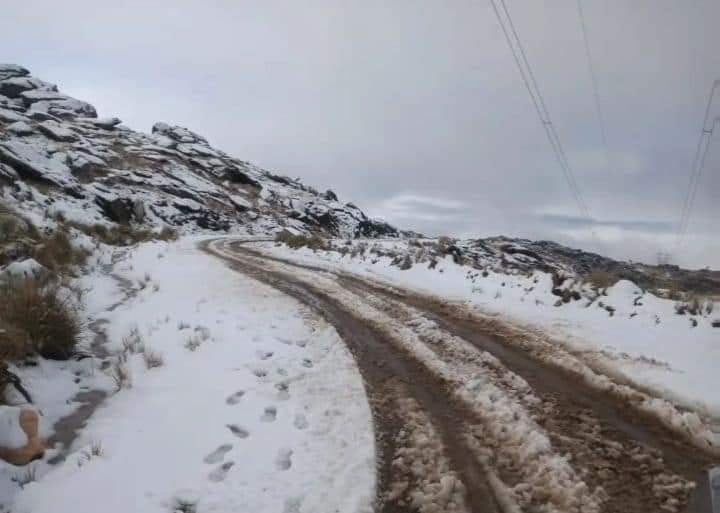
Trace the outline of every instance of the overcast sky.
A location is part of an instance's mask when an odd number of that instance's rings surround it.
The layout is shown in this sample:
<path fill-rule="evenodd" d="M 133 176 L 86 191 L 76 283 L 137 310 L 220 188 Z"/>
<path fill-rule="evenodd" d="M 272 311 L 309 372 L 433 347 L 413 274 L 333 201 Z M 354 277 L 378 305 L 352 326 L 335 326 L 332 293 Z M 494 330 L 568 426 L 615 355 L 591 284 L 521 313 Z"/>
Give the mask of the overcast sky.
<path fill-rule="evenodd" d="M 603 151 L 575 0 L 506 0 L 593 219 L 592 224 L 580 216 L 526 92 L 488 0 L 170 1 L 24 0 L 3 5 L 0 20 L 0 61 L 22 64 L 39 77 L 58 84 L 63 91 L 94 104 L 102 115 L 117 115 L 130 127 L 145 131 L 160 120 L 189 127 L 229 153 L 322 189 L 332 188 L 344 199 L 405 229 L 469 236 L 508 235 L 550 239 L 624 258 L 653 261 L 656 251 L 673 251 L 675 261 L 688 266 L 720 268 L 720 142 L 711 148 L 684 245 L 675 252 L 674 238 L 709 89 L 720 73 L 720 2 L 712 0 L 583 0 L 608 140 L 608 155 Z M 720 115 L 719 97 L 713 113 Z"/>

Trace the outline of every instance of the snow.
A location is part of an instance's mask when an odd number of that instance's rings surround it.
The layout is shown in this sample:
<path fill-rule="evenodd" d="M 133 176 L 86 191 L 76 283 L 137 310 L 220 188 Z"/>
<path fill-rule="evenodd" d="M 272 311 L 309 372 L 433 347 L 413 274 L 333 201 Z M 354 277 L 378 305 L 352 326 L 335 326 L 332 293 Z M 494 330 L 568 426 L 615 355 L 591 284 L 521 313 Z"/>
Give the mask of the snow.
<path fill-rule="evenodd" d="M 25 117 L 13 111 L 5 109 L 0 108 L 0 121 L 9 122 L 15 122 L 24 121 Z"/>
<path fill-rule="evenodd" d="M 714 392 L 720 388 L 720 377 L 715 364 L 720 358 L 720 329 L 711 327 L 716 316 L 696 316 L 697 327 L 693 327 L 687 316 L 675 314 L 675 302 L 657 297 L 626 281 L 620 281 L 589 307 L 586 301 L 574 301 L 556 308 L 557 297 L 551 294 L 552 280 L 550 274 L 538 272 L 531 276 L 506 274 L 491 271 L 484 277 L 475 269 L 454 264 L 450 257 L 440 260 L 435 269 L 429 269 L 427 264 L 417 264 L 405 271 L 391 264 L 393 258 L 358 254 L 354 259 L 350 252 L 363 241 L 355 241 L 344 256 L 336 251 L 314 251 L 304 248 L 294 251 L 270 242 L 257 242 L 255 246 L 272 255 L 314 265 L 350 272 L 394 285 L 438 296 L 466 305 L 481 314 L 502 318 L 522 327 L 529 333 L 542 333 L 556 344 L 583 358 L 589 365 L 654 392 L 676 404 L 696 411 L 720 428 L 720 411 L 720 397 Z M 390 241 L 380 244 L 389 249 L 399 243 Z M 612 316 L 600 304 L 610 306 L 616 310 Z"/>
<path fill-rule="evenodd" d="M 19 420 L 22 409 L 18 407 L 0 405 L 0 448 L 15 449 L 25 446 L 27 442 L 27 437 L 20 425 Z"/>
<path fill-rule="evenodd" d="M 8 130 L 18 135 L 25 135 L 32 134 L 34 131 L 30 125 L 24 121 L 17 121 L 7 126 Z"/>
<path fill-rule="evenodd" d="M 46 268 L 32 258 L 21 261 L 13 262 L 0 269 L 0 277 L 29 277 L 38 276 Z"/>
<path fill-rule="evenodd" d="M 71 176 L 69 168 L 62 162 L 49 156 L 43 147 L 33 143 L 17 140 L 10 140 L 0 144 L 0 151 L 13 160 L 18 162 L 31 169 L 43 178 L 63 186 L 68 185 L 73 185 L 76 183 L 75 179 Z"/>
<path fill-rule="evenodd" d="M 77 137 L 74 132 L 56 121 L 49 120 L 38 123 L 38 128 L 51 138 L 58 141 L 66 141 L 64 142 L 74 141 Z"/>
<path fill-rule="evenodd" d="M 375 458 L 370 409 L 359 374 L 349 353 L 333 328 L 293 300 L 239 274 L 199 250 L 193 238 L 171 243 L 148 243 L 131 250 L 115 263 L 110 273 L 83 279 L 96 286 L 87 296 L 87 309 L 104 317 L 109 351 L 121 352 L 124 343 L 161 356 L 163 365 L 148 369 L 141 352 L 126 351 L 126 367 L 132 375 L 132 386 L 113 393 L 91 418 L 65 461 L 19 491 L 11 510 L 17 513 L 125 511 L 166 512 L 186 500 L 197 502 L 197 511 L 315 512 L 320 511 L 370 512 L 374 494 Z M 94 373 L 106 384 L 113 384 L 98 368 Z M 132 342 L 138 334 L 143 343 Z"/>

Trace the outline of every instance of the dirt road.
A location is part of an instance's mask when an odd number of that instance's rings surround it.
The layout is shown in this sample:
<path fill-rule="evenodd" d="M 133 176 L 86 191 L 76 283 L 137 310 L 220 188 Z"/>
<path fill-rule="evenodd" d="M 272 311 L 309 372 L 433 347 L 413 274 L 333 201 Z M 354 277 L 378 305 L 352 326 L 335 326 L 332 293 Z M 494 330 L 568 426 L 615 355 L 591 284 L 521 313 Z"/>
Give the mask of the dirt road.
<path fill-rule="evenodd" d="M 296 264 L 261 255 L 240 241 L 220 239 L 205 244 L 207 250 L 227 261 L 236 270 L 272 286 L 314 308 L 335 327 L 352 352 L 363 376 L 373 410 L 378 452 L 377 512 L 620 512 L 705 511 L 688 505 L 696 478 L 718 459 L 708 450 L 662 425 L 655 417 L 634 407 L 633 401 L 591 386 L 577 375 L 555 366 L 543 353 L 542 347 L 524 340 L 518 332 L 496 320 L 480 317 L 454 304 L 339 273 Z"/>

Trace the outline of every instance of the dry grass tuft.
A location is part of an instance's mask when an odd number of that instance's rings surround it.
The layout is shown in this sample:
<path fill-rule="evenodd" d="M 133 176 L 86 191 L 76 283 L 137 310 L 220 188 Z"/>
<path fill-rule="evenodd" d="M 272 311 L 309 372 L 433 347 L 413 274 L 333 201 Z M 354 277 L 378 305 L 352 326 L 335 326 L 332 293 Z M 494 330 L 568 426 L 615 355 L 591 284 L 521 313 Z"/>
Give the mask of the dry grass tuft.
<path fill-rule="evenodd" d="M 48 276 L 33 278 L 14 278 L 0 284 L 0 314 L 5 332 L 4 338 L 14 340 L 4 345 L 2 349 L 18 358 L 23 353 L 33 352 L 49 359 L 64 360 L 72 356 L 83 331 L 83 325 L 79 315 L 77 304 L 70 289 L 61 285 L 59 281 Z"/>
<path fill-rule="evenodd" d="M 329 243 L 324 239 L 316 235 L 309 235 L 309 236 L 298 234 L 297 235 L 292 233 L 287 230 L 282 230 L 276 234 L 275 241 L 278 242 L 284 243 L 292 249 L 298 249 L 302 247 L 307 247 L 313 250 L 320 250 L 327 249 Z"/>
<path fill-rule="evenodd" d="M 160 367 L 164 365 L 164 359 L 161 353 L 149 350 L 146 349 L 143 354 L 144 361 L 147 369 L 151 369 Z"/>
<path fill-rule="evenodd" d="M 607 289 L 615 284 L 619 281 L 619 277 L 615 274 L 611 272 L 605 270 L 597 269 L 593 269 L 586 277 L 587 281 L 596 289 Z"/>

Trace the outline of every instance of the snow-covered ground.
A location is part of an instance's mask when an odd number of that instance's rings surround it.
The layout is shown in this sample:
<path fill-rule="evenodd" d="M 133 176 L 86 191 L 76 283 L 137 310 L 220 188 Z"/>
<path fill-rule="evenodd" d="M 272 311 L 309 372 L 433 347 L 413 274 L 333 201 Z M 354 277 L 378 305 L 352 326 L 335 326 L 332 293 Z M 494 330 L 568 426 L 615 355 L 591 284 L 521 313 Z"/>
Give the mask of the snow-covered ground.
<path fill-rule="evenodd" d="M 489 271 L 486 276 L 478 270 L 467 266 L 456 265 L 449 256 L 439 261 L 433 270 L 427 263 L 417 264 L 406 270 L 392 264 L 392 257 L 352 250 L 363 242 L 354 240 L 345 252 L 302 249 L 293 250 L 273 242 L 255 242 L 253 246 L 271 255 L 316 266 L 342 270 L 407 288 L 462 302 L 485 314 L 502 317 L 533 331 L 540 331 L 585 359 L 684 406 L 690 407 L 705 415 L 720 419 L 720 375 L 717 371 L 717 362 L 720 358 L 720 329 L 711 325 L 720 318 L 720 304 L 715 307 L 714 314 L 693 317 L 698 324 L 694 328 L 690 316 L 676 314 L 674 301 L 663 299 L 641 290 L 629 281 L 620 281 L 590 305 L 585 299 L 555 306 L 559 298 L 552 294 L 552 277 L 546 273 L 536 272 L 530 276 Z M 386 241 L 381 245 L 386 249 L 399 249 L 401 255 L 404 242 Z M 614 309 L 612 316 L 607 307 Z"/>
<path fill-rule="evenodd" d="M 26 476 L 28 472 L 7 466 L 0 468 L 3 490 L 15 492 L 13 513 L 128 511 L 268 511 L 290 513 L 326 511 L 358 512 L 371 510 L 375 481 L 375 459 L 371 415 L 361 378 L 351 357 L 335 330 L 294 300 L 228 269 L 224 264 L 197 249 L 197 239 L 186 238 L 174 243 L 147 243 L 127 254 L 112 266 L 83 280 L 94 287 L 86 296 L 88 311 L 92 317 L 106 319 L 107 350 L 127 355 L 125 363 L 111 355 L 109 368 L 100 371 L 98 360 L 64 364 L 77 366 L 82 388 L 106 390 L 109 394 L 79 435 L 65 461 L 55 466 L 37 462 L 36 480 L 21 487 L 10 478 Z M 48 425 L 77 405 L 63 405 L 60 397 L 72 397 L 78 388 L 69 373 L 53 367 L 51 376 L 38 371 L 30 381 Z M 131 381 L 117 392 L 111 374 L 127 371 Z M 68 385 L 51 377 L 58 374 L 68 375 Z M 57 383 L 61 390 L 50 390 L 46 383 Z"/>

